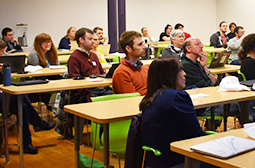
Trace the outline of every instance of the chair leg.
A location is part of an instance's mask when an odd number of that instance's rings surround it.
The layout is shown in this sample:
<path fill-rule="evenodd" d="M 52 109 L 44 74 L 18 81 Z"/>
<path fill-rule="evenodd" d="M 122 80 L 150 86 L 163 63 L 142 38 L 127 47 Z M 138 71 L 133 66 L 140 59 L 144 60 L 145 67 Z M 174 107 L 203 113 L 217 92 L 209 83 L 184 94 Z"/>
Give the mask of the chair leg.
<path fill-rule="evenodd" d="M 142 163 L 142 168 L 144 168 L 145 157 L 146 155 L 146 150 L 144 150 L 143 158 Z"/>

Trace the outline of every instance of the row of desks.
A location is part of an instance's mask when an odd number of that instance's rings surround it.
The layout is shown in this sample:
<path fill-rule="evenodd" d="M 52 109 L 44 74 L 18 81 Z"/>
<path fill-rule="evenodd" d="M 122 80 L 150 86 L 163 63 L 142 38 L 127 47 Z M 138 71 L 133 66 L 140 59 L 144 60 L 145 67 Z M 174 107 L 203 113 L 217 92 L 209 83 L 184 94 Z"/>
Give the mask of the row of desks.
<path fill-rule="evenodd" d="M 43 76 L 54 75 L 65 74 L 63 73 L 67 72 L 67 68 L 57 69 L 44 68 L 42 69 L 31 73 L 23 74 L 12 73 L 11 76 L 12 77 L 28 77 L 33 76 L 31 77 Z M 236 65 L 230 65 L 226 64 L 224 67 L 214 68 L 209 69 L 212 73 L 212 74 L 216 75 L 225 73 L 236 72 L 240 70 L 240 66 Z M 111 69 L 109 68 L 113 65 L 106 63 L 102 63 L 103 70 L 104 69 Z M 143 64 L 149 66 L 153 60 L 142 60 Z"/>
<path fill-rule="evenodd" d="M 69 105 L 65 106 L 64 109 L 67 112 L 75 115 L 75 128 L 76 132 L 82 132 L 83 127 L 79 127 L 80 118 L 85 118 L 104 125 L 104 154 L 105 158 L 104 163 L 106 167 L 109 163 L 109 123 L 117 121 L 121 121 L 123 120 L 130 119 L 136 114 L 140 113 L 139 108 L 139 104 L 143 97 L 135 97 L 129 98 L 116 100 L 112 100 L 100 102 L 88 103 Z M 209 88 L 203 88 L 199 89 L 200 93 L 208 94 L 210 96 L 205 98 L 193 99 L 192 101 L 194 105 L 195 109 L 198 109 L 206 107 L 220 105 L 222 104 L 227 105 L 233 102 L 240 102 L 245 108 L 241 109 L 241 117 L 245 119 L 246 122 L 248 122 L 249 110 L 249 104 L 248 100 L 255 99 L 255 92 L 243 91 L 245 92 L 217 92 L 218 87 L 207 87 Z M 80 139 L 78 134 L 75 134 L 75 141 L 76 163 L 76 167 L 78 167 L 79 157 L 79 149 Z M 186 91 L 190 94 L 194 91 L 191 90 Z M 104 111 L 104 113 L 100 112 Z"/>
<path fill-rule="evenodd" d="M 64 80 L 52 81 L 46 84 L 33 85 L 27 86 L 0 86 L 0 90 L 4 92 L 3 97 L 4 95 L 3 101 L 7 93 L 9 94 L 18 95 L 18 102 L 19 106 L 18 109 L 19 119 L 19 123 L 22 123 L 22 95 L 25 94 L 46 92 L 64 90 L 68 90 L 86 88 L 90 88 L 102 86 L 108 86 L 112 84 L 112 79 L 102 79 L 102 81 L 97 82 L 93 82 L 85 80 L 62 79 Z M 105 105 L 105 102 L 97 102 L 104 104 L 102 107 L 104 108 L 100 110 L 103 111 L 109 110 L 103 114 L 107 114 L 102 119 L 102 115 L 98 116 L 94 116 L 86 112 L 92 112 L 96 110 L 90 110 L 90 106 L 80 109 L 87 109 L 85 113 L 81 113 L 76 109 L 70 108 L 70 113 L 74 113 L 77 115 L 76 120 L 79 121 L 78 116 L 83 118 L 87 118 L 99 123 L 105 124 L 106 136 L 108 128 L 110 122 L 122 120 L 129 118 L 138 113 L 138 104 L 142 98 L 140 97 L 134 99 L 130 99 L 131 103 L 122 107 L 123 103 L 119 103 L 123 100 L 118 100 L 117 104 L 121 106 L 119 106 L 115 109 L 116 105 L 114 106 L 110 105 Z M 212 97 L 203 99 L 203 101 L 193 101 L 195 108 L 201 108 L 222 103 L 225 104 L 231 103 L 233 100 L 238 101 L 243 101 L 245 106 L 245 102 L 255 97 L 255 96 L 252 92 L 248 92 L 244 94 L 243 93 L 239 95 L 235 93 L 221 93 L 221 98 L 214 97 L 218 100 L 211 100 Z M 16 77 L 41 76 L 61 74 L 67 71 L 64 69 L 53 69 L 45 68 L 41 70 L 33 73 L 23 74 L 16 74 Z M 20 159 L 21 167 L 23 167 L 23 149 L 22 124 L 19 124 L 20 138 Z M 240 69 L 240 66 L 228 65 L 222 69 L 228 69 L 232 72 Z M 108 165 L 109 163 L 109 148 L 106 147 L 105 154 L 105 164 Z M 128 115 L 125 113 L 119 115 L 118 111 L 124 111 L 117 108 L 126 109 L 129 111 Z M 6 145 L 6 160 L 9 161 L 8 148 Z M 143 60 L 149 65 L 152 60 Z M 226 72 L 226 70 L 222 71 L 215 71 L 215 73 Z M 64 110 L 68 111 L 69 107 L 68 105 Z M 77 141 L 76 145 L 76 149 L 78 148 L 79 144 Z M 212 90 L 212 94 L 215 94 L 216 90 Z M 204 88 L 206 92 L 211 91 Z M 108 138 L 105 137 L 107 146 L 107 142 Z M 117 113 L 113 112 L 113 107 Z M 4 109 L 4 113 L 6 114 L 6 109 Z M 6 130 L 6 139 L 8 138 Z M 247 116 L 247 115 L 244 115 L 244 119 Z M 76 154 L 77 158 L 80 156 Z M 93 103 L 87 103 L 92 105 Z M 242 113 L 247 114 L 247 112 Z M 79 129 L 76 127 L 77 131 Z M 75 139 L 78 141 L 78 138 Z M 110 114 L 114 114 L 113 116 Z"/>

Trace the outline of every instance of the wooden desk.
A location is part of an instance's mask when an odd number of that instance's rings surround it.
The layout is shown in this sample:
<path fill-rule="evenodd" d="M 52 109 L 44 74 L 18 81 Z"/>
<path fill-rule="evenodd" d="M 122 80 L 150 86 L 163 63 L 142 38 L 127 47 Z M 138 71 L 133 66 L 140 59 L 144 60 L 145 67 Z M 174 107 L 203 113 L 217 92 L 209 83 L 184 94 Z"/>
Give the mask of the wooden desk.
<path fill-rule="evenodd" d="M 115 100 L 111 100 L 99 102 L 87 103 L 78 104 L 65 106 L 64 109 L 67 112 L 75 115 L 75 120 L 77 124 L 75 126 L 76 132 L 81 132 L 82 128 L 78 127 L 80 118 L 85 118 L 104 125 L 104 140 L 105 138 L 104 147 L 104 163 L 106 167 L 109 163 L 109 123 L 111 122 L 124 120 L 132 118 L 133 115 L 140 113 L 139 108 L 139 104 L 143 97 L 135 97 L 131 98 L 121 99 Z M 209 94 L 209 97 L 194 99 L 192 101 L 194 105 L 195 109 L 206 108 L 204 107 L 215 106 L 222 104 L 228 104 L 232 102 L 237 102 L 235 101 L 241 102 L 243 108 L 242 109 L 241 117 L 244 118 L 244 121 L 248 121 L 249 111 L 249 103 L 247 101 L 255 98 L 255 92 L 217 92 L 219 87 L 208 87 L 206 88 L 197 89 L 200 93 Z M 75 134 L 75 143 L 76 161 L 76 165 L 78 168 L 79 154 L 79 147 L 80 141 L 79 137 L 82 135 Z M 192 94 L 193 90 L 187 90 L 188 94 Z"/>
<path fill-rule="evenodd" d="M 202 161 L 219 167 L 230 168 L 254 168 L 255 166 L 255 150 L 233 157 L 229 159 L 219 159 L 214 157 L 208 156 L 194 152 L 190 150 L 190 146 L 194 145 L 208 141 L 226 136 L 231 135 L 244 138 L 250 139 L 243 131 L 243 129 L 236 129 L 238 130 L 233 130 L 217 134 L 194 138 L 180 141 L 178 141 L 171 143 L 170 148 L 173 151 L 177 153 L 181 154 L 185 156 L 185 167 L 188 168 L 196 168 L 195 165 L 199 165 L 198 161 Z"/>
<path fill-rule="evenodd" d="M 223 67 L 213 68 L 209 68 L 209 69 L 213 75 L 217 75 L 219 77 L 217 78 L 219 82 L 225 77 L 225 73 L 228 73 L 235 72 L 239 71 L 241 66 L 237 65 L 233 65 L 225 64 L 225 66 Z"/>
<path fill-rule="evenodd" d="M 71 55 L 73 51 L 67 50 L 57 50 L 57 54 L 60 55 L 66 55 L 70 54 Z M 26 55 L 28 58 L 28 56 L 30 52 L 16 52 L 14 53 L 8 54 L 12 56 L 19 55 Z"/>
<path fill-rule="evenodd" d="M 19 78 L 31 77 L 46 76 L 59 75 L 63 74 L 67 72 L 67 68 L 56 69 L 44 68 L 42 69 L 31 73 L 21 74 L 15 73 L 11 73 L 11 77 L 13 78 L 14 77 L 21 77 Z"/>
<path fill-rule="evenodd" d="M 63 63 L 67 63 L 70 56 L 71 55 L 64 56 L 60 56 L 62 55 L 58 56 L 58 61 L 61 63 L 59 64 Z"/>
<path fill-rule="evenodd" d="M 112 84 L 112 79 L 100 78 L 103 80 L 101 81 L 95 82 L 87 81 L 86 79 L 82 80 L 65 79 L 52 81 L 46 84 L 29 85 L 25 86 L 6 86 L 0 85 L 0 90 L 4 91 L 3 92 L 3 104 L 6 104 L 6 100 L 7 94 L 10 94 L 17 95 L 18 105 L 18 115 L 19 131 L 19 135 L 20 141 L 19 139 L 20 153 L 20 167 L 24 168 L 23 167 L 23 115 L 23 106 L 22 108 L 23 100 L 23 94 L 37 93 L 64 90 L 80 89 L 85 88 L 92 88 L 102 86 L 108 86 Z M 6 158 L 6 162 L 9 162 L 9 155 L 8 144 L 7 142 L 5 146 Z M 5 125 L 7 124 L 6 122 L 7 106 L 3 106 L 3 116 Z M 5 126 L 5 141 L 8 142 L 8 136 L 7 129 Z"/>
<path fill-rule="evenodd" d="M 225 64 L 225 66 L 223 67 L 213 68 L 209 68 L 209 70 L 210 70 L 212 74 L 216 75 L 226 73 L 235 72 L 239 71 L 241 66 L 237 65 L 233 65 Z"/>
<path fill-rule="evenodd" d="M 11 53 L 8 55 L 12 56 L 21 55 L 26 55 L 27 58 L 30 52 L 16 52 L 15 53 Z"/>

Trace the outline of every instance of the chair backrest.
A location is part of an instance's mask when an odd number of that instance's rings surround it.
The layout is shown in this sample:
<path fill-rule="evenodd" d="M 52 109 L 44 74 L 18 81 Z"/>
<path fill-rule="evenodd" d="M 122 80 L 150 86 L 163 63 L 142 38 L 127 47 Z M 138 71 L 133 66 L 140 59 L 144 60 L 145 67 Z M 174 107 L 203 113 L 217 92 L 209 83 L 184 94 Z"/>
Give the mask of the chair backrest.
<path fill-rule="evenodd" d="M 109 124 L 109 135 L 110 135 L 109 139 L 110 145 L 110 149 L 109 149 L 111 153 L 115 153 L 122 157 L 126 156 L 125 155 L 126 144 L 127 138 L 128 133 L 131 121 L 132 120 L 123 120 L 125 121 L 114 122 Z M 102 96 L 95 97 L 91 97 L 92 102 L 103 101 L 118 99 L 132 97 L 140 96 L 140 94 L 136 92 L 137 93 L 135 93 L 115 94 Z M 103 150 L 102 139 L 103 141 L 103 130 L 99 128 L 98 128 L 96 132 L 96 137 L 95 149 Z M 95 129 L 95 123 L 93 122 L 91 122 L 91 141 L 92 143 L 94 139 Z"/>
<path fill-rule="evenodd" d="M 127 142 L 125 160 L 125 168 L 140 168 L 142 165 L 143 152 L 142 147 L 141 127 L 141 119 L 142 113 L 141 113 L 134 116 L 133 116 L 129 130 Z"/>

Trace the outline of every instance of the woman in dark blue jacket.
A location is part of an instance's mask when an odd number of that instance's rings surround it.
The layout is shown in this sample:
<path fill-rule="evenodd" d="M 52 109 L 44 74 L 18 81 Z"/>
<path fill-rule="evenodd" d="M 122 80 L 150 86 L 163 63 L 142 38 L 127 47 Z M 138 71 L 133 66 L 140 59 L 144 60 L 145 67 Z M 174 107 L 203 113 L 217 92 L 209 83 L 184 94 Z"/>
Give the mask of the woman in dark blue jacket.
<path fill-rule="evenodd" d="M 158 167 L 162 168 L 175 166 L 184 162 L 184 156 L 171 151 L 170 148 L 170 143 L 180 140 L 201 136 L 206 135 L 206 134 L 201 128 L 197 119 L 196 112 L 190 97 L 188 93 L 182 90 L 185 88 L 185 73 L 182 69 L 182 65 L 178 58 L 174 56 L 170 56 L 166 57 L 162 57 L 153 61 L 149 68 L 147 89 L 147 93 L 140 104 L 140 109 L 142 112 L 142 134 L 143 144 L 152 146 L 162 151 L 162 156 L 155 156 L 151 153 L 147 152 L 145 164 L 149 167 Z"/>

